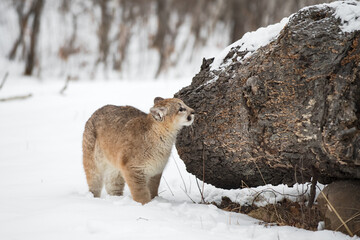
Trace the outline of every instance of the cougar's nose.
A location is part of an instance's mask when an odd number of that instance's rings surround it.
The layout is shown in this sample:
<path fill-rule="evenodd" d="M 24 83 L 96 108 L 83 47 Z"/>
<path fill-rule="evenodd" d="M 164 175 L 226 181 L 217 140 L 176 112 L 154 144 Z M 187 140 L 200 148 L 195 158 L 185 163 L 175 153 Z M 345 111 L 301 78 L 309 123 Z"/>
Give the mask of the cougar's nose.
<path fill-rule="evenodd" d="M 191 110 L 189 116 L 188 114 L 187 120 L 189 121 L 193 120 L 194 114 L 195 114 L 194 110 Z"/>

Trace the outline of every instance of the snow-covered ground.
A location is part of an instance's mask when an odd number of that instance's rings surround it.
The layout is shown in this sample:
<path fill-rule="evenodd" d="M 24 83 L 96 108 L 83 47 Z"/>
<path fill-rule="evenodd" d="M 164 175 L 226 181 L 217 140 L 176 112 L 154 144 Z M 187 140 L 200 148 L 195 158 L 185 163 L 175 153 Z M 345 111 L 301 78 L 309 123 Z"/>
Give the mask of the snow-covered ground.
<path fill-rule="evenodd" d="M 64 95 L 58 94 L 65 82 L 53 80 L 42 83 L 33 79 L 15 79 L 11 75 L 0 92 L 0 99 L 11 96 L 33 94 L 28 100 L 0 102 L 0 239 L 103 239 L 259 239 L 263 240 L 278 239 L 308 239 L 329 240 L 352 239 L 342 233 L 323 230 L 315 232 L 290 227 L 264 226 L 259 221 L 242 214 L 238 214 L 222 211 L 211 205 L 197 204 L 202 200 L 194 176 L 186 172 L 185 167 L 174 149 L 160 186 L 160 196 L 143 206 L 133 201 L 127 188 L 123 197 L 112 197 L 103 192 L 101 199 L 95 199 L 88 192 L 82 165 L 81 141 L 84 124 L 93 111 L 105 104 L 132 105 L 147 112 L 155 96 L 170 97 L 182 87 L 190 84 L 189 80 L 138 82 L 117 81 L 71 82 Z M 234 201 L 242 203 L 249 202 L 256 193 L 272 186 L 266 186 L 252 189 L 224 190 L 205 184 L 204 195 L 207 201 L 220 201 L 221 196 L 228 196 Z M 303 191 L 304 186 L 300 185 L 293 188 L 285 186 L 274 186 L 277 192 L 296 194 Z M 269 193 L 261 203 L 275 201 L 274 193 Z M 277 195 L 275 199 L 279 200 L 283 196 Z"/>

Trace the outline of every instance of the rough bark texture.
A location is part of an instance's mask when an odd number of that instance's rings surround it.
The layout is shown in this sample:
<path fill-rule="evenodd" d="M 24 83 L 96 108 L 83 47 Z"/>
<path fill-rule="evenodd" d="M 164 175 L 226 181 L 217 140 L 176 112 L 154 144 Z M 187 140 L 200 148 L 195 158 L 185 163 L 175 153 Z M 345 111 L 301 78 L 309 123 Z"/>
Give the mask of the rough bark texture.
<path fill-rule="evenodd" d="M 180 156 L 187 166 L 187 170 L 206 182 L 222 188 L 238 188 L 242 186 L 256 186 L 266 184 L 294 183 L 309 181 L 314 171 L 318 173 L 320 183 L 328 183 L 336 179 L 360 179 L 360 75 L 359 71 L 360 57 L 360 31 L 343 34 L 339 27 L 341 21 L 334 17 L 332 7 L 320 8 L 311 8 L 305 11 L 300 11 L 291 18 L 276 40 L 259 49 L 248 58 L 241 61 L 247 52 L 233 48 L 226 58 L 233 60 L 232 64 L 219 71 L 210 71 L 211 60 L 204 60 L 201 70 L 193 79 L 192 84 L 178 92 L 175 96 L 183 99 L 186 104 L 195 109 L 197 115 L 193 127 L 183 129 L 178 137 L 176 146 Z"/>

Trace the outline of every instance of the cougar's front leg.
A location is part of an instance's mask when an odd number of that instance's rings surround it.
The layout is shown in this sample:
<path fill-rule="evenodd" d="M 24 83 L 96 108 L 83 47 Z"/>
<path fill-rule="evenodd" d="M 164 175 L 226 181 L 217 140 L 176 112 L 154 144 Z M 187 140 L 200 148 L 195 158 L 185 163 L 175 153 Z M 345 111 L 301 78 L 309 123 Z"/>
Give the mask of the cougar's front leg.
<path fill-rule="evenodd" d="M 146 176 L 142 170 L 136 169 L 130 167 L 126 167 L 128 168 L 123 169 L 123 176 L 125 180 L 129 187 L 132 196 L 134 200 L 141 203 L 142 204 L 148 203 L 151 199 L 150 191 L 149 190 Z"/>
<path fill-rule="evenodd" d="M 163 173 L 156 175 L 150 178 L 149 183 L 148 183 L 151 196 L 151 200 L 152 199 L 157 196 L 158 196 L 158 190 L 162 174 Z"/>

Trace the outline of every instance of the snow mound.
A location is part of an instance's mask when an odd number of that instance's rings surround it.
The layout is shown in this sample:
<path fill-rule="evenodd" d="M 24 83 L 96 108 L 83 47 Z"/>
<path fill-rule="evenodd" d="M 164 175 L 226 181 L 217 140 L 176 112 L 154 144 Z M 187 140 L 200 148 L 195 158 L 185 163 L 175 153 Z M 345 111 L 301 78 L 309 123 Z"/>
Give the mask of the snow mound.
<path fill-rule="evenodd" d="M 340 18 L 341 22 L 341 26 L 340 27 L 343 32 L 351 32 L 355 31 L 360 30 L 360 2 L 358 1 L 352 0 L 354 1 L 348 1 L 334 2 L 329 4 L 329 6 L 335 8 L 335 16 L 336 18 Z"/>
<path fill-rule="evenodd" d="M 243 58 L 244 59 L 250 56 L 259 48 L 266 45 L 272 41 L 277 38 L 278 35 L 283 28 L 288 22 L 289 18 L 283 18 L 280 22 L 269 26 L 260 28 L 255 31 L 244 34 L 242 38 L 235 42 L 230 45 L 220 52 L 220 54 L 216 56 L 211 66 L 211 70 L 217 70 L 221 67 L 225 67 L 231 63 L 230 60 L 224 63 L 222 62 L 232 48 L 239 47 L 238 51 L 249 51 Z"/>
<path fill-rule="evenodd" d="M 321 4 L 313 6 L 306 7 L 300 10 L 301 11 L 305 11 L 309 9 L 309 8 L 316 7 L 320 9 L 323 9 L 329 7 L 334 9 L 334 17 L 340 19 L 340 28 L 344 34 L 346 32 L 351 32 L 355 31 L 360 30 L 360 2 L 356 0 L 348 0 L 346 1 L 338 1 L 327 4 Z"/>

